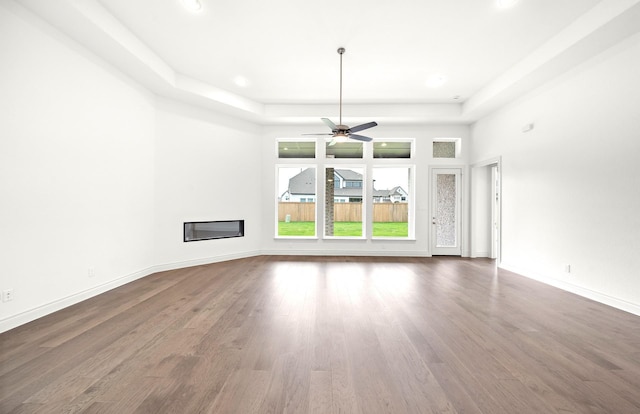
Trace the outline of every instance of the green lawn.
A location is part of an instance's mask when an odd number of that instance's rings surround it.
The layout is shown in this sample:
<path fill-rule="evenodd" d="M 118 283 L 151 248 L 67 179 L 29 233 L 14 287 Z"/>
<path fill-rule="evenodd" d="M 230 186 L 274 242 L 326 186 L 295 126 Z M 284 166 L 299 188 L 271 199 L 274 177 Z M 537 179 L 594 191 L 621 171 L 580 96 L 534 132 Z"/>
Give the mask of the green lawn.
<path fill-rule="evenodd" d="M 314 236 L 315 230 L 315 222 L 286 222 L 280 221 L 278 224 L 278 236 Z"/>
<path fill-rule="evenodd" d="M 408 237 L 408 222 L 379 222 L 381 223 L 373 222 L 373 237 Z"/>
<path fill-rule="evenodd" d="M 278 231 L 278 236 L 314 236 L 315 222 L 279 222 Z M 408 223 L 404 222 L 394 222 L 386 223 L 373 223 L 373 237 L 408 237 Z M 362 236 L 362 223 L 358 222 L 336 222 L 334 225 L 334 236 Z"/>

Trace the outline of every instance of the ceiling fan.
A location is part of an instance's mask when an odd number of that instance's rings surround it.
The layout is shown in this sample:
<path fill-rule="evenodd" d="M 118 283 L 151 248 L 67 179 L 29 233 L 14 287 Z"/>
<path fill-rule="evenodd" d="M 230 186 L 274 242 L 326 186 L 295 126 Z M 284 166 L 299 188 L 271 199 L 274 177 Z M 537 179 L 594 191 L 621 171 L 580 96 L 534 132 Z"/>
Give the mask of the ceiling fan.
<path fill-rule="evenodd" d="M 372 141 L 373 138 L 353 133 L 377 126 L 377 122 L 371 122 L 352 127 L 342 124 L 342 56 L 345 52 L 345 49 L 341 47 L 337 51 L 340 56 L 340 79 L 339 124 L 337 125 L 327 118 L 321 118 L 322 122 L 328 126 L 331 129 L 332 133 L 322 134 L 303 134 L 306 135 L 329 135 L 333 137 L 332 141 L 327 145 L 332 146 L 341 140 L 352 139 L 367 142 Z"/>

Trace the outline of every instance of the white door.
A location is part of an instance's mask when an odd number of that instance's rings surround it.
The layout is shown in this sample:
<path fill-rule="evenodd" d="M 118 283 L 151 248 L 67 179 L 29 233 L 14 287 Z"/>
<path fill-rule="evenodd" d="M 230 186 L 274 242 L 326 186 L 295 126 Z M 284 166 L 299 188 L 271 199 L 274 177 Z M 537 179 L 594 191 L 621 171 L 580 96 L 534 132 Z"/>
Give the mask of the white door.
<path fill-rule="evenodd" d="M 431 209 L 431 255 L 452 255 L 461 256 L 462 252 L 461 239 L 461 208 L 462 202 L 461 169 L 457 168 L 433 168 L 431 171 L 431 198 L 432 202 Z"/>

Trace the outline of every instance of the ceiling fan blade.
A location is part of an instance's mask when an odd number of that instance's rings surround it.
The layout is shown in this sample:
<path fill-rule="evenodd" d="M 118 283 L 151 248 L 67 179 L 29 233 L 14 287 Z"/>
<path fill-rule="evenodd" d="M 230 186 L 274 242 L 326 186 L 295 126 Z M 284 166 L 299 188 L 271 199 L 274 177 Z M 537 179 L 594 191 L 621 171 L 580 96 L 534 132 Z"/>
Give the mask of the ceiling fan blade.
<path fill-rule="evenodd" d="M 358 140 L 360 141 L 369 142 L 373 140 L 374 139 L 366 136 L 365 136 L 354 134 L 349 134 L 348 138 Z"/>
<path fill-rule="evenodd" d="M 321 119 L 332 131 L 337 129 L 337 127 L 330 119 L 326 118 L 321 118 Z"/>
<path fill-rule="evenodd" d="M 352 132 L 356 132 L 364 130 L 369 128 L 374 127 L 378 125 L 376 122 L 370 122 L 368 123 L 363 124 L 350 128 L 351 133 Z"/>
<path fill-rule="evenodd" d="M 333 139 L 329 142 L 328 146 L 334 146 L 337 142 L 337 141 L 335 138 Z"/>

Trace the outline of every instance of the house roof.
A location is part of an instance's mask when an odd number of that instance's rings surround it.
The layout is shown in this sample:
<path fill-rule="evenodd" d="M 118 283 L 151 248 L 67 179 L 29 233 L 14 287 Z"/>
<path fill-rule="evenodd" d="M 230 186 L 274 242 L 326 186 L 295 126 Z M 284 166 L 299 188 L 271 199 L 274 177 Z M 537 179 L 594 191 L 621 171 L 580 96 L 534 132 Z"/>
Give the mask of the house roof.
<path fill-rule="evenodd" d="M 289 180 L 289 186 L 288 190 L 291 195 L 311 195 L 315 194 L 316 188 L 316 178 L 315 169 L 311 168 L 307 168 L 296 175 Z M 340 197 L 362 197 L 362 188 L 352 187 L 334 188 L 334 195 Z M 344 169 L 335 169 L 335 173 L 347 181 L 362 181 L 362 174 L 356 172 L 352 170 Z M 396 186 L 391 189 L 379 190 L 374 189 L 373 194 L 374 197 L 388 197 L 392 195 L 403 195 L 407 193 L 400 186 Z"/>
<path fill-rule="evenodd" d="M 334 169 L 335 173 L 337 174 L 343 179 L 347 181 L 362 181 L 363 179 L 363 175 L 352 170 L 346 169 Z"/>
<path fill-rule="evenodd" d="M 395 186 L 394 188 L 388 189 L 378 190 L 374 189 L 373 193 L 374 197 L 389 197 L 394 195 L 398 195 L 402 196 L 407 194 L 401 186 Z"/>
<path fill-rule="evenodd" d="M 307 168 L 289 180 L 289 190 L 290 194 L 315 194 L 316 184 L 315 170 L 311 168 Z M 347 181 L 362 181 L 362 174 L 356 172 L 352 170 L 344 169 L 335 169 L 335 173 L 339 175 L 343 179 Z M 359 194 L 361 194 L 361 190 L 359 190 Z"/>
<path fill-rule="evenodd" d="M 308 168 L 302 171 L 298 174 L 289 180 L 289 194 L 315 194 L 316 185 L 315 170 L 316 169 Z"/>

